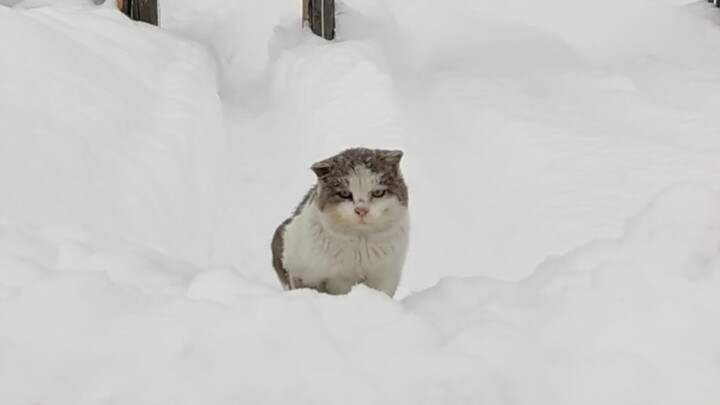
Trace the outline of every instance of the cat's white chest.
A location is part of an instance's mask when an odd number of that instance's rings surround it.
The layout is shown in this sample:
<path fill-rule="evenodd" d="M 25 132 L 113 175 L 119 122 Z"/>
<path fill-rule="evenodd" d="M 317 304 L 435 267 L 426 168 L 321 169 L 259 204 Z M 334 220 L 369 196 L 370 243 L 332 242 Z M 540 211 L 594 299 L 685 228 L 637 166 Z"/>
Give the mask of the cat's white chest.
<path fill-rule="evenodd" d="M 398 285 L 407 250 L 409 237 L 409 222 L 406 218 L 391 231 L 381 234 L 363 234 L 335 236 L 326 231 L 318 217 L 311 209 L 305 209 L 286 227 L 284 239 L 283 263 L 291 279 L 298 279 L 306 286 L 325 286 L 328 292 L 339 294 L 348 292 L 355 284 L 362 283 L 393 296 Z"/>

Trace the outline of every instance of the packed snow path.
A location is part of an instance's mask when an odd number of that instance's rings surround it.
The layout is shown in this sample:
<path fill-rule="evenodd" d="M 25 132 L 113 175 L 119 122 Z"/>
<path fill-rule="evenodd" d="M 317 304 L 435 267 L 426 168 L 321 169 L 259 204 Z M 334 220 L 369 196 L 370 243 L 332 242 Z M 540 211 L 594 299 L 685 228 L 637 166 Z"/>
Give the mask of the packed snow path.
<path fill-rule="evenodd" d="M 346 1 L 338 18 L 338 41 L 330 44 L 299 30 L 297 1 L 164 0 L 162 29 L 131 23 L 109 5 L 72 1 L 25 1 L 13 9 L 0 6 L 0 404 L 279 404 L 720 404 L 720 161 L 720 30 L 717 11 L 702 2 L 619 0 L 583 1 L 380 0 Z M 399 301 L 362 287 L 343 297 L 279 290 L 269 261 L 269 235 L 313 181 L 309 163 L 356 144 L 405 149 L 404 171 L 411 187 L 412 247 Z"/>

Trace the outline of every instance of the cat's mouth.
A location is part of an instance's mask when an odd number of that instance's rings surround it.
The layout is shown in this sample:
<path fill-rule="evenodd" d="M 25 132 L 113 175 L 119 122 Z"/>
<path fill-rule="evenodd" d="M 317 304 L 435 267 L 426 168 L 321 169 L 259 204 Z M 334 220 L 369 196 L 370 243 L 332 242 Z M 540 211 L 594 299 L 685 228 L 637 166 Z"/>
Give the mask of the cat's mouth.
<path fill-rule="evenodd" d="M 363 218 L 361 218 L 357 220 L 357 221 L 354 225 L 355 228 L 361 230 L 371 230 L 376 227 L 374 226 L 377 225 L 371 222 L 370 222 Z"/>

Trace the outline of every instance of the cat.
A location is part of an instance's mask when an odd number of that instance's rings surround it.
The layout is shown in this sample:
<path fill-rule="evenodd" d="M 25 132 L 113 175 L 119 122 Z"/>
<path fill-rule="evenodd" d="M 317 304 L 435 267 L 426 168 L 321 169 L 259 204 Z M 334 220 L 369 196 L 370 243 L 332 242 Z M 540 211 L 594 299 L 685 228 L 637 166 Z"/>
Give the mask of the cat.
<path fill-rule="evenodd" d="M 310 288 L 330 294 L 347 294 L 355 284 L 363 284 L 393 297 L 399 283 L 409 241 L 408 190 L 399 167 L 403 151 L 360 148 L 352 148 L 310 166 L 318 181 L 305 196 L 293 214 L 276 229 L 271 245 L 273 266 L 284 289 Z"/>

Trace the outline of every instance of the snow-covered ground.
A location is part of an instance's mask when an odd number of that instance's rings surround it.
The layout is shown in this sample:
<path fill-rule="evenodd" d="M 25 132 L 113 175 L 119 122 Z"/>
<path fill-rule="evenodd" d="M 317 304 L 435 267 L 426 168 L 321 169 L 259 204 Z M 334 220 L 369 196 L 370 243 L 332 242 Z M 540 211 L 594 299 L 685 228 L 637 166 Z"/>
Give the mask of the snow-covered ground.
<path fill-rule="evenodd" d="M 0 4 L 0 404 L 623 404 L 720 404 L 720 12 L 703 1 L 591 0 L 346 0 L 338 9 L 338 40 L 329 44 L 299 29 L 299 0 L 162 0 L 162 30 L 129 21 L 109 1 L 97 7 L 92 0 L 11 0 Z M 309 291 L 281 292 L 270 265 L 269 238 L 314 179 L 308 165 L 343 148 L 360 145 L 405 149 L 404 172 L 411 188 L 412 244 L 398 300 L 360 286 L 347 296 L 332 297 Z"/>

